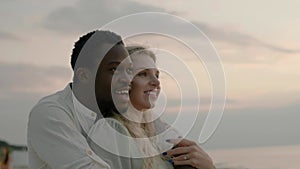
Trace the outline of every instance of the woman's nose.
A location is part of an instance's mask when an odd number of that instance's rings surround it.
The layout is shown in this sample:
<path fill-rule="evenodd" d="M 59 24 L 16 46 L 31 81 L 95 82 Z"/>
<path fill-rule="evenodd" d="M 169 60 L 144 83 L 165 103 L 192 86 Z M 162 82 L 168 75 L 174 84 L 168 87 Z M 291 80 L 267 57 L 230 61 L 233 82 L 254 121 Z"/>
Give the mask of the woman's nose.
<path fill-rule="evenodd" d="M 150 83 L 151 85 L 158 86 L 160 85 L 160 81 L 159 81 L 158 77 L 154 76 L 152 76 Z"/>

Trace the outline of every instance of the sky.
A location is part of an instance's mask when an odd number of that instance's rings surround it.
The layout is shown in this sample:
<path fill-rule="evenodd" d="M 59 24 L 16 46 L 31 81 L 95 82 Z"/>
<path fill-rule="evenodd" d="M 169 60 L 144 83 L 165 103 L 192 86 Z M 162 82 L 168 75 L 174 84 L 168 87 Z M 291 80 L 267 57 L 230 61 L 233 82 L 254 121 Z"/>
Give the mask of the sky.
<path fill-rule="evenodd" d="M 229 0 L 225 1 L 217 0 L 203 1 L 193 0 L 181 1 L 177 0 L 169 1 L 154 0 L 150 1 L 126 0 L 104 0 L 76 1 L 70 0 L 60 1 L 30 0 L 26 1 L 16 0 L 0 0 L 0 19 L 1 23 L 0 36 L 0 138 L 15 144 L 26 144 L 26 127 L 30 110 L 39 99 L 56 91 L 63 89 L 72 78 L 72 73 L 69 62 L 73 43 L 82 35 L 92 30 L 97 29 L 113 20 L 126 15 L 141 12 L 164 12 L 181 17 L 191 22 L 207 36 L 214 46 L 221 60 L 224 70 L 226 81 L 226 95 L 227 101 L 221 122 L 214 134 L 204 145 L 210 149 L 286 145 L 300 144 L 300 140 L 298 119 L 300 119 L 300 73 L 299 69 L 300 57 L 300 13 L 299 9 L 300 1 L 295 0 L 277 1 L 266 0 L 262 1 L 255 0 L 249 1 Z M 204 101 L 203 110 L 189 136 L 196 140 L 206 115 L 205 111 L 211 97 L 210 92 L 209 77 L 202 65 L 195 69 L 194 60 L 190 60 L 188 65 L 195 73 L 200 92 Z M 156 42 L 153 46 L 164 46 L 180 56 L 186 54 L 183 49 L 176 47 L 176 42 L 168 43 L 169 38 L 151 37 L 142 43 Z M 165 92 L 171 94 L 175 87 L 175 81 L 167 83 L 166 77 L 162 79 L 162 85 L 172 87 L 165 87 Z M 192 43 L 197 43 L 197 39 L 186 32 L 185 37 Z M 130 25 L 121 29 L 135 29 L 135 25 Z M 172 107 L 176 106 L 176 96 L 174 96 L 174 102 L 170 101 Z M 186 99 L 192 102 L 194 98 L 188 95 Z M 174 118 L 174 114 L 166 114 L 169 119 Z M 185 116 L 190 117 L 193 112 L 188 112 Z M 147 23 L 150 25 L 164 23 Z M 171 32 L 175 28 L 170 28 Z M 179 79 L 185 77 L 181 75 Z M 181 125 L 186 125 L 183 121 Z M 138 37 L 134 41 L 138 41 Z"/>

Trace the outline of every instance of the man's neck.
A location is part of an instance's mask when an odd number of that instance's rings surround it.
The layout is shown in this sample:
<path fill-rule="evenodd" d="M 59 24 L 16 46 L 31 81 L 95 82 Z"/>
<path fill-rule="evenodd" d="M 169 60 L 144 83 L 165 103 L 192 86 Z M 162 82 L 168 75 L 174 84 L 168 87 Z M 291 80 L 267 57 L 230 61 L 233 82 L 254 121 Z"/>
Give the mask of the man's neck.
<path fill-rule="evenodd" d="M 73 82 L 70 86 L 74 95 L 79 102 L 84 106 L 94 112 L 98 113 L 99 111 L 98 104 L 97 106 L 96 98 L 95 98 L 93 93 L 91 92 L 89 93 L 88 91 L 90 90 L 86 90 L 86 87 L 79 84 L 75 84 Z"/>

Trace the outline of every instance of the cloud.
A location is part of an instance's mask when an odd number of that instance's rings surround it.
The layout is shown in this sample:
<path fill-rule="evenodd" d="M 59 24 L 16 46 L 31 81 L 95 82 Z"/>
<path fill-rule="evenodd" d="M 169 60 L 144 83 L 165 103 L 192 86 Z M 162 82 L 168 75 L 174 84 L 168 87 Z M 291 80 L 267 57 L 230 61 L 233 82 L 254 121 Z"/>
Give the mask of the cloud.
<path fill-rule="evenodd" d="M 137 2 L 117 0 L 112 1 L 108 0 L 93 0 L 87 1 L 81 0 L 74 6 L 68 6 L 62 7 L 56 10 L 49 14 L 41 24 L 46 28 L 52 30 L 62 33 L 71 32 L 76 32 L 89 31 L 92 29 L 99 28 L 105 24 L 113 20 L 122 16 L 139 12 L 154 11 L 159 12 L 163 12 L 164 10 L 160 8 L 155 7 L 141 4 Z"/>
<path fill-rule="evenodd" d="M 0 62 L 0 77 L 1 81 L 0 86 L 0 99 L 6 99 L 13 98 L 24 97 L 32 95 L 44 95 L 49 93 L 49 92 L 57 90 L 57 88 L 63 88 L 66 84 L 71 78 L 70 70 L 64 67 L 53 66 L 51 67 L 43 67 L 35 65 L 29 64 L 18 64 L 6 63 Z"/>
<path fill-rule="evenodd" d="M 116 0 L 112 2 L 108 0 L 98 1 L 100 0 L 94 0 L 88 1 L 80 0 L 75 5 L 62 7 L 52 12 L 44 18 L 41 24 L 44 28 L 63 34 L 70 33 L 80 33 L 85 32 L 102 27 L 103 25 L 123 16 L 140 12 L 168 12 L 162 8 L 161 8 L 127 0 L 127 1 Z M 300 53 L 300 49 L 291 49 L 267 42 L 267 41 L 246 33 L 223 26 L 224 25 L 213 26 L 207 23 L 198 21 L 192 21 L 192 23 L 205 33 L 216 44 L 222 55 L 223 61 L 233 63 L 249 63 L 268 62 L 282 58 L 286 54 L 295 54 Z M 161 29 L 159 30 L 167 29 L 171 34 L 176 31 L 177 28 L 183 29 L 184 36 L 192 39 L 195 43 L 199 43 L 199 38 L 194 36 L 190 31 L 191 27 L 172 20 L 162 20 L 160 17 L 155 23 L 151 22 L 141 24 L 139 23 L 124 25 L 119 29 L 125 32 L 127 31 L 134 32 L 139 27 L 153 27 L 153 24 L 160 25 Z M 233 51 L 233 53 L 222 53 L 222 51 L 227 51 L 229 50 Z M 179 13 L 171 11 L 167 11 L 175 15 Z M 172 22 L 172 26 L 167 25 Z M 226 46 L 221 46 L 226 43 Z"/>
<path fill-rule="evenodd" d="M 17 36 L 11 33 L 3 31 L 0 31 L 0 40 L 20 40 Z"/>
<path fill-rule="evenodd" d="M 296 53 L 300 53 L 300 49 L 290 49 L 275 45 L 272 44 L 262 40 L 254 36 L 235 30 L 229 29 L 225 27 L 214 27 L 204 23 L 198 22 L 194 22 L 196 26 L 206 34 L 208 35 L 208 37 L 216 41 L 219 41 L 233 44 L 239 46 L 245 47 L 246 46 L 250 46 L 266 48 L 273 51 L 283 53 L 291 54 Z"/>

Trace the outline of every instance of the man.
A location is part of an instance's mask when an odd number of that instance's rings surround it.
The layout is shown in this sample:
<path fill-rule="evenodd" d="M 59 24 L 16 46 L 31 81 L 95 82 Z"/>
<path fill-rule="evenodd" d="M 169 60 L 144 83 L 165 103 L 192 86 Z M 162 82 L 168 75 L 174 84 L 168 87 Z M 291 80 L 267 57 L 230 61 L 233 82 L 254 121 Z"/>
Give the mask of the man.
<path fill-rule="evenodd" d="M 36 169 L 46 169 L 50 168 L 55 169 L 76 169 L 78 168 L 83 169 L 87 168 L 94 169 L 111 168 L 106 162 L 94 153 L 87 142 L 86 135 L 95 121 L 110 111 L 126 112 L 129 96 L 132 64 L 124 45 L 120 36 L 108 31 L 93 31 L 81 37 L 75 44 L 71 58 L 71 63 L 73 70 L 73 83 L 68 84 L 65 89 L 42 99 L 36 104 L 30 113 L 27 132 L 29 159 L 29 168 Z M 182 144 L 183 148 L 191 144 Z M 204 157 L 204 162 L 211 160 Z"/>
<path fill-rule="evenodd" d="M 57 169 L 64 168 L 76 169 L 78 168 L 82 169 L 86 168 L 90 169 L 109 168 L 108 164 L 92 152 L 86 140 L 85 134 L 94 123 L 97 117 L 100 118 L 101 114 L 99 110 L 116 110 L 125 111 L 129 99 L 128 95 L 130 80 L 130 76 L 131 60 L 125 59 L 128 55 L 120 36 L 108 31 L 93 31 L 81 37 L 75 44 L 71 58 L 71 63 L 73 70 L 73 83 L 68 84 L 65 89 L 42 99 L 35 105 L 29 115 L 28 130 L 28 140 L 29 168 L 36 169 L 44 169 L 48 168 Z M 112 97 L 119 103 L 117 108 L 110 104 Z M 115 73 L 118 67 L 118 74 Z M 113 85 L 111 86 L 113 78 Z"/>

